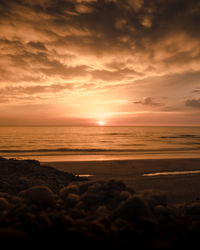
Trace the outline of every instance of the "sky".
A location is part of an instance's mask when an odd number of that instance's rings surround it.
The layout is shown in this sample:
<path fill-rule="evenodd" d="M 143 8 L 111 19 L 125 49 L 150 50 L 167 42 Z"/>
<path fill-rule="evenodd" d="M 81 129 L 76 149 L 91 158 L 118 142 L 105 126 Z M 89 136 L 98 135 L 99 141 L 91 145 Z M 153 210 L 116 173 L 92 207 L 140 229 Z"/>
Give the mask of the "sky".
<path fill-rule="evenodd" d="M 94 125 L 103 124 L 108 126 L 117 125 L 159 125 L 165 125 L 200 126 L 200 1 L 192 0 L 82 0 L 0 0 L 0 125 Z"/>

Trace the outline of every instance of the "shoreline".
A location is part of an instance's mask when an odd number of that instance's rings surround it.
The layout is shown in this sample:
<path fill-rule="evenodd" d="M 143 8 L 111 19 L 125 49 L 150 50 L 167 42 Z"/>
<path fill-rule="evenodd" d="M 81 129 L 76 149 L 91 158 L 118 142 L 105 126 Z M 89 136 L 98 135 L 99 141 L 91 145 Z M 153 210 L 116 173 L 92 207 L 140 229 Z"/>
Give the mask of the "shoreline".
<path fill-rule="evenodd" d="M 124 161 L 129 160 L 146 160 L 153 159 L 151 160 L 162 159 L 200 159 L 200 155 L 199 151 L 195 151 L 186 152 L 173 152 L 157 153 L 159 152 L 153 153 L 143 153 L 143 152 L 135 154 L 104 154 L 100 153 L 92 154 L 88 153 L 82 154 L 60 154 L 50 155 L 46 154 L 36 155 L 35 154 L 29 155 L 2 155 L 5 159 L 13 158 L 21 160 L 28 159 L 32 159 L 37 160 L 41 162 L 73 162 L 80 161 L 78 162 L 87 161 L 85 162 L 94 161 L 115 161 L 120 160 Z"/>
<path fill-rule="evenodd" d="M 89 179 L 92 181 L 97 181 L 102 180 L 107 181 L 113 179 L 124 182 L 128 186 L 138 191 L 144 192 L 147 190 L 158 191 L 166 194 L 170 203 L 180 203 L 193 201 L 200 198 L 200 171 L 200 158 L 194 158 L 182 159 L 178 159 L 146 159 L 124 160 L 91 161 L 70 161 L 60 162 L 41 162 L 41 164 L 47 164 L 58 169 L 59 170 L 69 172 L 81 176 L 85 176 L 89 175 Z M 170 174 L 166 174 L 156 175 L 156 173 L 165 173 L 169 172 Z M 173 172 L 177 174 L 171 174 Z"/>

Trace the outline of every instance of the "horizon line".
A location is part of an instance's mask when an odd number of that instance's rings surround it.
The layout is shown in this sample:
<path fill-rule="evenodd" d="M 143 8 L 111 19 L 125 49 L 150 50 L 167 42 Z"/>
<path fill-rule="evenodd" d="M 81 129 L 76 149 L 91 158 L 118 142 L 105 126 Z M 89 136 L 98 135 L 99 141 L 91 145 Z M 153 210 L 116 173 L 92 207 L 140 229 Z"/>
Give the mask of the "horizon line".
<path fill-rule="evenodd" d="M 104 126 L 98 125 L 62 125 L 58 124 L 52 125 L 49 124 L 49 125 L 38 124 L 34 125 L 21 125 L 23 124 L 18 125 L 12 124 L 14 125 L 0 125 L 0 127 L 102 127 L 100 128 L 105 127 L 200 127 L 200 125 L 195 125 L 191 124 L 187 125 L 173 124 L 156 125 L 152 124 L 147 125 L 141 124 L 143 125 L 115 125 L 117 124 L 109 125 L 102 125 Z"/>

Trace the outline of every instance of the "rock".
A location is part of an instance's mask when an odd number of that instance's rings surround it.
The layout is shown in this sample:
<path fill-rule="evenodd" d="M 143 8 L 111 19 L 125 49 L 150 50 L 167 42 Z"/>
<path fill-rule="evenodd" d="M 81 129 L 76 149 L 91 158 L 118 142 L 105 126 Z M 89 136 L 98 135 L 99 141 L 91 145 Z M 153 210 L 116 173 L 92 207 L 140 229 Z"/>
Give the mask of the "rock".
<path fill-rule="evenodd" d="M 91 184 L 91 182 L 82 182 L 84 183 L 79 183 L 78 186 L 80 191 L 80 195 L 84 194 L 88 189 L 88 188 Z"/>
<path fill-rule="evenodd" d="M 90 225 L 89 227 L 90 231 L 90 233 L 94 234 L 94 235 L 103 236 L 107 234 L 107 231 L 105 227 L 101 222 L 97 220 L 93 220 Z"/>
<path fill-rule="evenodd" d="M 0 158 L 0 192 L 6 192 L 13 195 L 17 195 L 20 191 L 24 190 L 33 186 L 42 185 L 48 186 L 55 193 L 59 192 L 61 186 L 65 186 L 72 182 L 87 180 L 85 178 L 79 177 L 67 172 L 61 171 L 55 168 L 47 166 L 41 165 L 40 166 L 40 162 L 33 160 L 21 160 L 11 159 L 7 160 L 3 158 Z"/>
<path fill-rule="evenodd" d="M 6 198 L 0 197 L 0 211 L 5 210 L 6 210 L 10 207 L 9 203 Z"/>
<path fill-rule="evenodd" d="M 139 197 L 135 197 L 133 196 L 126 201 L 121 203 L 121 204 L 114 214 L 115 214 L 116 217 L 119 217 L 128 221 L 131 220 L 137 219 L 141 217 L 150 216 L 151 214 L 148 207 L 145 203 L 144 200 Z"/>
<path fill-rule="evenodd" d="M 8 160 L 2 157 L 0 157 L 0 161 L 6 161 Z"/>
<path fill-rule="evenodd" d="M 46 186 L 34 186 L 24 191 L 20 192 L 20 196 L 24 197 L 25 199 L 38 205 L 45 205 L 50 206 L 55 205 L 55 196 L 51 189 Z"/>
<path fill-rule="evenodd" d="M 107 189 L 108 190 L 121 191 L 126 189 L 126 186 L 123 182 L 115 180 L 111 180 L 104 184 L 104 185 Z"/>
<path fill-rule="evenodd" d="M 96 182 L 92 182 L 90 186 L 88 187 L 87 192 L 88 193 L 94 193 L 100 190 L 104 190 L 105 188 L 104 187 L 105 183 L 102 181 L 98 181 Z"/>
<path fill-rule="evenodd" d="M 131 230 L 131 226 L 130 223 L 120 218 L 116 218 L 112 224 L 111 227 L 111 231 L 115 233 L 119 233 L 120 232 Z"/>
<path fill-rule="evenodd" d="M 154 213 L 157 215 L 164 216 L 168 216 L 169 215 L 169 211 L 167 207 L 162 205 L 158 205 L 154 207 Z"/>
<path fill-rule="evenodd" d="M 163 192 L 149 190 L 149 191 L 144 192 L 142 198 L 152 207 L 159 205 L 161 205 L 166 206 L 167 202 L 167 197 L 165 193 Z"/>
<path fill-rule="evenodd" d="M 102 205 L 98 207 L 96 211 L 96 215 L 99 217 L 103 217 L 108 215 L 109 213 L 108 209 L 104 206 Z"/>
<path fill-rule="evenodd" d="M 120 194 L 120 199 L 121 201 L 126 200 L 131 197 L 131 194 L 129 192 L 125 191 L 121 191 Z"/>
<path fill-rule="evenodd" d="M 65 205 L 69 207 L 75 206 L 79 201 L 80 199 L 79 195 L 73 193 L 69 193 L 65 199 Z"/>
<path fill-rule="evenodd" d="M 78 194 L 79 194 L 80 190 L 79 192 L 79 187 L 76 185 L 69 185 L 61 189 L 59 193 L 62 199 L 65 199 L 68 195 L 69 193 Z"/>
<path fill-rule="evenodd" d="M 36 160 L 26 159 L 28 160 L 24 160 L 28 163 L 36 166 L 40 166 L 40 162 Z"/>
<path fill-rule="evenodd" d="M 200 218 L 200 202 L 194 202 L 192 203 L 187 205 L 183 208 L 186 215 L 197 216 L 199 216 Z"/>
<path fill-rule="evenodd" d="M 92 209 L 90 208 L 96 209 L 97 206 L 99 206 L 103 205 L 112 210 L 117 208 L 121 201 L 122 200 L 126 198 L 124 196 L 123 198 L 123 192 L 121 197 L 120 195 L 121 192 L 126 191 L 126 185 L 118 181 L 112 180 L 107 182 L 103 181 L 97 181 L 90 184 L 87 189 L 81 196 L 81 198 L 85 205 L 88 209 Z M 127 198 L 127 193 L 126 196 Z"/>

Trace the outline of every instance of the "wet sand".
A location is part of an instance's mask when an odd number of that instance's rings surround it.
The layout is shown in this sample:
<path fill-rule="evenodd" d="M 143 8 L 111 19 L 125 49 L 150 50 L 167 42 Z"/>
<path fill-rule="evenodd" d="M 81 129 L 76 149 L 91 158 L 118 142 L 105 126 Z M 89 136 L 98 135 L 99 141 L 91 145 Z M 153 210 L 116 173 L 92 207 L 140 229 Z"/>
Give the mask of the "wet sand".
<path fill-rule="evenodd" d="M 150 190 L 163 192 L 167 195 L 169 203 L 180 203 L 193 201 L 200 198 L 200 175 L 198 171 L 200 168 L 200 159 L 146 159 L 144 160 L 125 160 L 105 161 L 61 162 L 51 162 L 45 163 L 60 170 L 72 173 L 76 175 L 92 175 L 88 178 L 93 181 L 102 180 L 107 181 L 113 179 L 124 182 L 128 186 L 138 191 Z M 156 174 L 151 177 L 145 174 Z M 169 176 L 166 172 L 170 172 Z M 162 173 L 166 173 L 163 176 Z"/>

